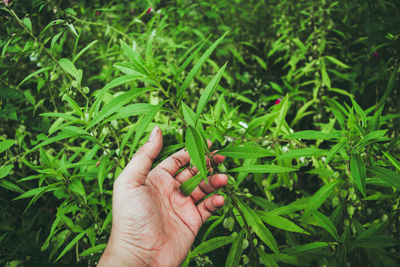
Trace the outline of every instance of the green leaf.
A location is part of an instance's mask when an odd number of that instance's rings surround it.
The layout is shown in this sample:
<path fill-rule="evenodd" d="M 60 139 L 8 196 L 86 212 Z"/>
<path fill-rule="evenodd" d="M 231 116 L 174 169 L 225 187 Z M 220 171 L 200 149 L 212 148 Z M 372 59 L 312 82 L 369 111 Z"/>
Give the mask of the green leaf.
<path fill-rule="evenodd" d="M 185 121 L 191 126 L 194 127 L 196 127 L 196 116 L 193 110 L 182 101 L 182 109 Z"/>
<path fill-rule="evenodd" d="M 198 172 L 197 174 L 186 181 L 180 185 L 180 188 L 183 193 L 187 196 L 189 196 L 193 191 L 199 184 L 202 180 L 202 176 Z"/>
<path fill-rule="evenodd" d="M 200 116 L 203 111 L 204 108 L 208 102 L 210 98 L 214 92 L 221 78 L 226 67 L 227 63 L 226 62 L 223 66 L 217 73 L 206 87 L 204 91 L 201 95 L 197 106 L 196 113 L 196 121 Z"/>
<path fill-rule="evenodd" d="M 310 233 L 309 233 L 298 226 L 289 220 L 273 213 L 261 211 L 257 211 L 257 215 L 266 223 L 280 229 L 287 231 L 300 233 L 310 235 Z"/>
<path fill-rule="evenodd" d="M 389 80 L 387 88 L 384 94 L 377 105 L 376 109 L 378 109 L 382 108 L 387 99 L 391 93 L 394 87 L 396 80 L 397 70 L 398 72 L 397 68 L 395 68 Z"/>
<path fill-rule="evenodd" d="M 99 244 L 97 245 L 92 247 L 80 253 L 79 256 L 83 256 L 82 257 L 86 256 L 90 256 L 90 255 L 103 252 L 104 248 L 105 250 L 106 244 Z"/>
<path fill-rule="evenodd" d="M 121 39 L 120 42 L 122 49 L 124 53 L 128 58 L 134 65 L 136 69 L 136 70 L 145 75 L 148 75 L 148 71 L 146 67 L 146 65 L 144 61 L 138 52 L 132 47 L 131 47 L 123 41 Z"/>
<path fill-rule="evenodd" d="M 345 147 L 346 143 L 347 142 L 342 142 L 335 144 L 330 150 L 328 154 L 327 155 L 325 163 L 325 166 L 330 162 L 337 153 L 339 151 L 343 148 Z"/>
<path fill-rule="evenodd" d="M 240 172 L 237 178 L 237 181 L 235 185 L 235 188 L 236 190 L 248 175 L 248 172 Z M 245 159 L 245 160 L 242 166 L 245 167 L 251 166 L 255 164 L 257 160 L 256 158 L 248 158 L 250 159 Z"/>
<path fill-rule="evenodd" d="M 369 133 L 360 140 L 356 145 L 356 147 L 360 147 L 361 148 L 366 146 L 370 144 L 375 142 L 379 142 L 389 140 L 386 136 L 385 138 L 384 136 L 387 132 L 387 130 L 376 130 L 378 131 L 373 131 Z"/>
<path fill-rule="evenodd" d="M 178 99 L 180 100 L 182 97 L 186 89 L 194 78 L 196 74 L 197 74 L 201 67 L 215 49 L 222 41 L 228 33 L 227 31 L 226 33 L 213 43 L 204 53 L 190 71 L 186 77 L 186 78 L 182 85 L 179 89 L 178 92 Z"/>
<path fill-rule="evenodd" d="M 119 77 L 106 84 L 101 90 L 102 93 L 104 93 L 108 90 L 119 86 L 123 84 L 129 83 L 135 80 L 141 79 L 145 76 L 139 75 L 124 75 L 126 76 Z M 139 90 L 142 88 L 135 88 L 137 89 L 132 89 L 135 90 Z M 152 88 L 147 88 L 147 90 L 152 90 Z"/>
<path fill-rule="evenodd" d="M 301 131 L 293 133 L 283 137 L 284 139 L 288 139 L 290 140 L 295 139 L 314 140 L 324 140 L 337 139 L 341 137 L 342 136 L 341 132 L 334 132 L 326 133 L 318 131 L 308 130 L 304 130 L 306 131 Z"/>
<path fill-rule="evenodd" d="M 8 190 L 17 192 L 22 193 L 25 191 L 23 190 L 18 186 L 5 179 L 1 179 L 3 180 L 0 180 L 0 186 Z"/>
<path fill-rule="evenodd" d="M 242 229 L 233 242 L 228 255 L 225 265 L 226 267 L 239 266 L 240 257 L 243 251 L 242 246 L 244 235 L 244 230 Z"/>
<path fill-rule="evenodd" d="M 13 146 L 15 141 L 10 139 L 2 141 L 0 143 L 0 153 L 2 153 L 8 149 L 12 146 Z"/>
<path fill-rule="evenodd" d="M 383 151 L 383 153 L 385 156 L 393 165 L 395 167 L 399 170 L 400 170 L 400 162 L 394 157 L 387 152 Z"/>
<path fill-rule="evenodd" d="M 276 137 L 279 135 L 282 125 L 284 124 L 286 115 L 289 108 L 289 99 L 288 95 L 286 95 L 281 102 L 281 103 L 276 106 L 276 107 L 280 109 L 279 112 L 279 114 L 276 120 L 277 122 L 276 130 L 274 134 L 275 138 Z"/>
<path fill-rule="evenodd" d="M 350 244 L 351 247 L 374 248 L 380 248 L 396 246 L 400 246 L 400 241 L 389 237 L 387 236 L 379 235 L 381 236 L 373 236 L 361 238 L 359 238 L 352 242 Z"/>
<path fill-rule="evenodd" d="M 351 100 L 354 108 L 358 116 L 360 116 L 361 120 L 363 126 L 366 125 L 367 120 L 366 115 L 364 111 L 358 104 L 354 99 L 352 96 Z"/>
<path fill-rule="evenodd" d="M 297 158 L 303 157 L 320 156 L 326 156 L 329 152 L 325 150 L 309 147 L 311 148 L 306 148 L 291 150 L 277 157 L 276 160 L 283 160 Z"/>
<path fill-rule="evenodd" d="M 189 153 L 190 157 L 194 164 L 198 169 L 203 179 L 207 181 L 207 171 L 206 166 L 204 144 L 200 134 L 197 129 L 190 126 L 187 130 L 186 133 L 186 147 Z"/>
<path fill-rule="evenodd" d="M 244 218 L 248 224 L 262 241 L 273 251 L 276 253 L 279 253 L 279 249 L 275 240 L 271 233 L 265 226 L 255 212 L 249 207 L 239 199 L 235 198 L 239 207 L 243 213 L 245 218 Z"/>
<path fill-rule="evenodd" d="M 84 231 L 78 234 L 64 249 L 59 255 L 55 261 L 53 262 L 56 262 L 62 257 L 70 250 L 71 250 L 74 245 L 91 229 L 89 228 Z"/>
<path fill-rule="evenodd" d="M 81 117 L 84 117 L 84 115 L 81 109 L 77 103 L 70 97 L 68 95 L 64 95 L 63 98 L 63 100 L 66 100 L 71 108 Z"/>
<path fill-rule="evenodd" d="M 331 82 L 328 74 L 326 68 L 324 60 L 321 60 L 321 75 L 323 84 L 329 89 L 331 88 Z"/>
<path fill-rule="evenodd" d="M 330 219 L 323 214 L 318 211 L 314 211 L 312 214 L 314 218 L 320 226 L 326 230 L 336 241 L 339 241 L 339 237 L 336 228 L 330 220 Z"/>
<path fill-rule="evenodd" d="M 73 179 L 70 184 L 69 187 L 71 191 L 76 193 L 84 197 L 86 196 L 86 194 L 85 190 L 81 181 L 77 179 Z"/>
<path fill-rule="evenodd" d="M 0 179 L 1 179 L 5 177 L 9 174 L 13 167 L 13 165 L 8 165 L 0 167 Z"/>
<path fill-rule="evenodd" d="M 244 159 L 253 158 L 270 157 L 275 155 L 275 153 L 270 150 L 255 146 L 228 146 L 218 151 L 217 154 L 218 154 L 232 158 L 240 158 Z"/>
<path fill-rule="evenodd" d="M 74 63 L 88 50 L 98 42 L 98 40 L 95 40 L 93 41 L 83 48 L 74 58 L 72 62 L 73 63 Z"/>
<path fill-rule="evenodd" d="M 221 237 L 216 237 L 201 243 L 201 244 L 194 249 L 189 253 L 189 257 L 192 258 L 200 254 L 203 255 L 209 252 L 229 244 L 233 242 L 234 238 L 231 236 L 223 236 Z"/>
<path fill-rule="evenodd" d="M 310 197 L 306 197 L 308 198 L 303 198 L 295 201 L 287 205 L 279 207 L 269 212 L 278 215 L 286 215 L 291 214 L 297 211 L 305 209 L 309 201 Z"/>
<path fill-rule="evenodd" d="M 25 26 L 29 31 L 30 32 L 32 33 L 32 24 L 31 20 L 27 17 L 26 17 L 22 19 L 22 21 Z"/>
<path fill-rule="evenodd" d="M 77 70 L 75 66 L 69 59 L 65 58 L 61 58 L 58 62 L 58 63 L 63 70 L 74 77 L 74 78 L 78 80 L 79 79 L 79 75 Z"/>
<path fill-rule="evenodd" d="M 313 251 L 317 249 L 329 247 L 333 244 L 332 243 L 326 242 L 314 242 L 312 243 L 311 243 L 303 245 L 290 248 L 284 250 L 284 252 L 285 252 L 291 255 L 306 254 Z"/>
<path fill-rule="evenodd" d="M 135 88 L 127 92 L 116 97 L 108 103 L 103 106 L 99 113 L 95 115 L 87 127 L 89 129 L 95 125 L 102 120 L 121 109 L 121 107 L 130 102 L 136 97 L 139 95 L 144 93 L 153 89 L 149 88 Z"/>
<path fill-rule="evenodd" d="M 57 212 L 56 217 L 51 227 L 50 232 L 48 236 L 43 244 L 41 248 L 42 251 L 46 250 L 48 248 L 51 237 L 56 233 L 56 229 L 58 225 L 69 208 L 70 208 L 71 204 L 64 206 L 64 207 L 60 205 L 57 209 Z"/>
<path fill-rule="evenodd" d="M 309 200 L 304 213 L 304 217 L 305 217 L 309 216 L 312 212 L 316 211 L 326 200 L 334 189 L 341 181 L 339 180 L 335 180 L 320 188 Z"/>
<path fill-rule="evenodd" d="M 286 167 L 281 166 L 277 165 L 253 165 L 251 166 L 245 166 L 239 167 L 232 169 L 229 170 L 229 172 L 238 172 L 257 173 L 284 173 L 293 171 L 297 171 L 297 169 Z"/>
<path fill-rule="evenodd" d="M 257 251 L 263 264 L 268 267 L 279 267 L 275 260 L 271 255 L 266 253 L 265 251 L 261 250 L 261 248 L 257 248 Z M 234 265 L 237 266 L 239 265 Z"/>
<path fill-rule="evenodd" d="M 106 171 L 107 169 L 108 157 L 101 159 L 100 165 L 98 167 L 99 169 L 97 174 L 98 182 L 99 187 L 101 195 L 103 192 L 103 183 L 107 175 Z"/>
<path fill-rule="evenodd" d="M 42 68 L 30 74 L 21 81 L 18 85 L 18 87 L 19 87 L 27 81 L 33 77 L 39 74 L 50 70 L 54 68 L 52 67 L 45 67 L 43 68 Z"/>
<path fill-rule="evenodd" d="M 353 154 L 352 152 L 351 156 L 350 165 L 350 171 L 354 181 L 357 187 L 364 197 L 366 197 L 366 169 L 363 161 L 359 155 L 360 154 Z"/>
<path fill-rule="evenodd" d="M 343 68 L 346 68 L 344 69 L 350 68 L 349 66 L 335 58 L 330 56 L 325 56 L 325 58 L 332 62 L 332 63 L 337 65 Z"/>
<path fill-rule="evenodd" d="M 32 197 L 43 194 L 44 192 L 57 190 L 59 188 L 53 188 L 53 187 L 58 185 L 61 183 L 56 183 L 46 186 L 42 187 L 34 188 L 25 192 L 19 196 L 13 199 L 14 201 L 17 200 Z"/>
<path fill-rule="evenodd" d="M 161 108 L 166 102 L 167 101 L 164 101 L 160 103 L 150 112 L 149 112 L 142 117 L 141 118 L 137 125 L 133 143 L 132 145 L 132 149 L 133 151 L 139 141 L 142 137 L 145 131 L 149 125 Z"/>
<path fill-rule="evenodd" d="M 387 183 L 392 186 L 400 190 L 400 174 L 391 170 L 381 167 L 375 166 L 377 167 L 368 168 L 368 171 Z"/>

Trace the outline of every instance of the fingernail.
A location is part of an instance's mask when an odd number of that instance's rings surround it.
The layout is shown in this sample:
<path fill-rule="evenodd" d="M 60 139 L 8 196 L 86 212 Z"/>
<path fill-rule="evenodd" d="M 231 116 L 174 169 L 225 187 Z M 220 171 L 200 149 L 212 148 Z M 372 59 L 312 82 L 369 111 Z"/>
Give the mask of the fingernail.
<path fill-rule="evenodd" d="M 149 137 L 148 141 L 151 141 L 149 142 L 153 141 L 158 134 L 159 129 L 156 125 L 156 127 L 154 127 Z"/>

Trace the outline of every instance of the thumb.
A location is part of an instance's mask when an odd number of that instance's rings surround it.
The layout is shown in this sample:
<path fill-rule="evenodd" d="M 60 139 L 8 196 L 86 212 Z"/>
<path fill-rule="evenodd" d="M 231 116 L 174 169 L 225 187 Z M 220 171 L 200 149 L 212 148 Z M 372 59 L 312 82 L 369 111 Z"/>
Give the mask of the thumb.
<path fill-rule="evenodd" d="M 136 186 L 144 184 L 153 162 L 157 157 L 162 149 L 163 143 L 162 133 L 160 127 L 155 127 L 152 131 L 147 142 L 141 147 L 139 149 L 128 164 L 124 170 L 120 175 Z"/>

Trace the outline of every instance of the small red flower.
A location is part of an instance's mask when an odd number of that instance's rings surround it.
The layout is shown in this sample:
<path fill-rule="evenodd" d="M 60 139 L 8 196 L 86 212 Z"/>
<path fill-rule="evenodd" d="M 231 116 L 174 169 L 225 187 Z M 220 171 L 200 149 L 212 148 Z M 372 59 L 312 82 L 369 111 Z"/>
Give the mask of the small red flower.
<path fill-rule="evenodd" d="M 100 11 L 96 11 L 96 15 L 99 16 L 100 16 L 102 12 Z"/>
<path fill-rule="evenodd" d="M 134 9 L 130 9 L 129 13 L 130 11 L 130 14 L 134 14 Z"/>
<path fill-rule="evenodd" d="M 146 15 L 147 14 L 153 11 L 153 8 L 151 7 L 146 11 Z"/>
<path fill-rule="evenodd" d="M 277 105 L 281 103 L 282 99 L 280 98 L 279 98 L 275 100 L 274 105 Z"/>
<path fill-rule="evenodd" d="M 100 159 L 96 164 L 96 168 L 97 167 L 100 165 L 101 161 Z"/>
<path fill-rule="evenodd" d="M 379 52 L 378 51 L 374 51 L 373 53 L 374 57 L 378 58 L 377 57 L 379 56 Z"/>
<path fill-rule="evenodd" d="M 2 1 L 7 7 L 9 4 L 9 0 L 2 0 Z"/>

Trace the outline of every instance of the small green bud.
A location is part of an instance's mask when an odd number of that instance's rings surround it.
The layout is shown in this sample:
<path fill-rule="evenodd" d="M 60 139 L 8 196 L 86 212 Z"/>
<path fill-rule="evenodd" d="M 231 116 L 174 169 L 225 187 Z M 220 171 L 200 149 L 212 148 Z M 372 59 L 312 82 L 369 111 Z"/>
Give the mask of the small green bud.
<path fill-rule="evenodd" d="M 59 75 L 57 72 L 51 72 L 50 75 L 50 81 L 54 81 L 58 79 Z"/>
<path fill-rule="evenodd" d="M 340 192 L 340 197 L 344 199 L 347 195 L 347 191 L 344 189 L 343 188 Z"/>
<path fill-rule="evenodd" d="M 71 82 L 72 87 L 77 88 L 79 87 L 79 85 L 78 81 L 75 80 Z"/>
<path fill-rule="evenodd" d="M 350 195 L 350 199 L 353 201 L 355 201 L 357 199 L 357 195 L 355 193 L 351 193 Z"/>
<path fill-rule="evenodd" d="M 85 86 L 85 88 L 84 86 L 82 90 L 84 94 L 88 94 L 90 91 L 89 87 Z"/>
<path fill-rule="evenodd" d="M 246 193 L 246 197 L 249 198 L 253 197 L 254 196 L 250 193 Z"/>
<path fill-rule="evenodd" d="M 354 193 L 355 191 L 353 187 L 349 187 L 348 192 L 350 195 Z"/>
<path fill-rule="evenodd" d="M 111 173 L 109 173 L 108 176 L 109 179 L 112 179 L 113 178 L 113 174 Z"/>
<path fill-rule="evenodd" d="M 355 209 L 353 206 L 352 206 L 348 206 L 347 209 L 348 214 L 351 219 L 354 213 Z"/>
<path fill-rule="evenodd" d="M 254 246 L 257 246 L 258 242 L 259 241 L 255 238 L 254 237 L 253 242 Z"/>
<path fill-rule="evenodd" d="M 234 226 L 234 219 L 231 217 L 227 217 L 229 218 L 225 218 L 223 222 L 223 227 L 229 230 L 230 231 L 232 231 Z"/>
<path fill-rule="evenodd" d="M 340 201 L 340 200 L 336 195 L 332 200 L 332 206 L 335 207 L 339 205 Z"/>
<path fill-rule="evenodd" d="M 243 239 L 242 248 L 244 250 L 248 247 L 249 243 L 250 242 L 246 239 Z"/>
<path fill-rule="evenodd" d="M 243 262 L 244 264 L 248 264 L 249 262 L 249 258 L 245 255 L 243 255 Z"/>

